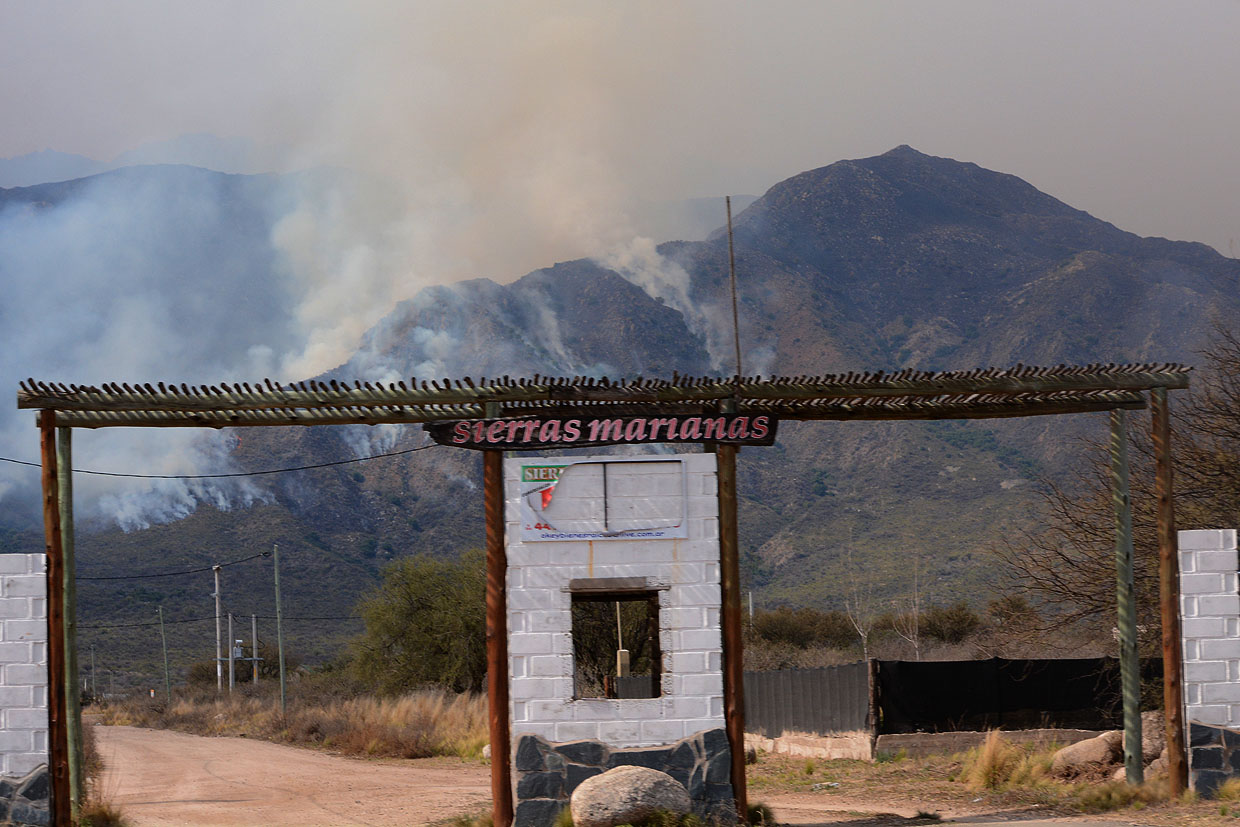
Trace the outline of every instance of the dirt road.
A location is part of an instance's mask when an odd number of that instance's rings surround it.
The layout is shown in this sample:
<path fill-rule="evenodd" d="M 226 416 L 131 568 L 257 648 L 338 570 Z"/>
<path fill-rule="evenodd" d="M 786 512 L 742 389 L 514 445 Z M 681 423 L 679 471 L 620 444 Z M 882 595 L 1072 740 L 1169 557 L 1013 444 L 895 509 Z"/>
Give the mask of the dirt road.
<path fill-rule="evenodd" d="M 485 810 L 490 799 L 489 770 L 485 765 L 444 758 L 407 761 L 375 761 L 344 758 L 303 749 L 238 738 L 207 738 L 168 731 L 119 726 L 97 726 L 95 730 L 106 768 L 102 786 L 104 793 L 136 827 L 172 825 L 364 825 L 409 827 Z"/>

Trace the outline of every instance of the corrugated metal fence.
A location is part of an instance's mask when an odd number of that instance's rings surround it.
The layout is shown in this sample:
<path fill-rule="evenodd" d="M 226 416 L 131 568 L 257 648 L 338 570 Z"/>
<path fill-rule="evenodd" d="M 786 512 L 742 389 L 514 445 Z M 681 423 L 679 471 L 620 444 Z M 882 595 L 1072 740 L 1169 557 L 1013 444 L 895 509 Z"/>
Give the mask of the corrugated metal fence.
<path fill-rule="evenodd" d="M 746 731 L 773 738 L 790 731 L 820 734 L 867 730 L 870 704 L 870 667 L 866 661 L 852 664 L 816 669 L 745 672 L 744 679 Z"/>

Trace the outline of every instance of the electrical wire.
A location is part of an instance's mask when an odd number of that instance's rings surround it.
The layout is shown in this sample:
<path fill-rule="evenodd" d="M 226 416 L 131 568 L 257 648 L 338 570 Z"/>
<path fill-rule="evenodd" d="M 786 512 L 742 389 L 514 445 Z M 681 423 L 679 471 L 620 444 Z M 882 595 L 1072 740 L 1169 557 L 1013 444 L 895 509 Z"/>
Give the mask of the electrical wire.
<path fill-rule="evenodd" d="M 76 626 L 80 630 L 149 627 L 161 625 L 159 621 L 117 624 L 83 625 Z M 320 617 L 282 616 L 283 621 L 314 621 L 337 620 L 363 620 L 361 616 L 351 616 L 324 616 Z M 206 617 L 176 620 L 163 620 L 165 625 L 211 621 L 216 619 L 214 615 Z M 275 619 L 275 615 L 253 615 L 258 619 Z M 243 617 L 248 616 L 234 613 L 234 617 Z"/>
<path fill-rule="evenodd" d="M 184 575 L 211 571 L 217 566 L 213 565 L 193 569 L 178 571 L 148 574 L 123 575 L 115 576 L 77 576 L 76 579 L 80 581 L 108 581 L 142 579 Z M 217 565 L 221 568 L 234 565 L 263 557 L 269 557 L 271 552 L 265 551 L 247 557 Z"/>
<path fill-rule="evenodd" d="M 417 452 L 438 446 L 433 443 L 414 448 L 350 459 L 293 467 L 255 471 L 209 474 L 165 475 L 112 472 L 82 469 L 72 469 L 73 473 L 98 476 L 145 479 L 180 479 L 185 480 L 248 477 L 317 469 L 398 456 Z M 1 456 L 0 461 L 23 466 L 42 468 L 41 463 L 29 462 Z"/>

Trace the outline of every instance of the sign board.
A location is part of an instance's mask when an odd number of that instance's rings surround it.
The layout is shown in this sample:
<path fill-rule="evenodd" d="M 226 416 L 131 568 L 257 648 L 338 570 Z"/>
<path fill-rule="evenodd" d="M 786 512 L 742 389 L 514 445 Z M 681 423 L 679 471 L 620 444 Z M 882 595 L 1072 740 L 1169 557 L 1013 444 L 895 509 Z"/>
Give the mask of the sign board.
<path fill-rule="evenodd" d="M 570 541 L 624 539 L 670 539 L 687 537 L 687 476 L 684 460 L 676 457 L 618 457 L 605 459 L 573 460 L 536 459 L 521 465 L 518 485 L 522 541 Z"/>
<path fill-rule="evenodd" d="M 777 419 L 767 414 L 714 414 L 704 415 L 585 417 L 524 417 L 432 422 L 424 426 L 436 443 L 457 447 L 491 450 L 547 450 L 622 444 L 665 443 L 724 443 L 740 445 L 773 445 L 776 437 Z"/>

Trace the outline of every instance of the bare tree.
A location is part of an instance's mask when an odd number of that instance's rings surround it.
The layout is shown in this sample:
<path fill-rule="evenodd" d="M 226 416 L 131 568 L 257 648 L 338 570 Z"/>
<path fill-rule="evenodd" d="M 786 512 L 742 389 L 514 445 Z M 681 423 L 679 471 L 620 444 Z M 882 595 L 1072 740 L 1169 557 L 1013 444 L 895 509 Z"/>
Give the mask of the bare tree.
<path fill-rule="evenodd" d="M 920 661 L 920 648 L 922 617 L 919 584 L 921 561 L 921 554 L 919 550 L 914 553 L 912 573 L 912 590 L 903 606 L 900 600 L 893 601 L 894 609 L 891 624 L 894 632 L 913 646 L 915 660 Z"/>
<path fill-rule="evenodd" d="M 876 609 L 874 579 L 871 571 L 863 569 L 855 563 L 851 544 L 846 550 L 848 588 L 844 599 L 846 615 L 856 631 L 861 643 L 863 659 L 870 660 L 869 639 L 878 618 L 878 613 Z"/>
<path fill-rule="evenodd" d="M 1047 627 L 1083 621 L 1110 622 L 1115 610 L 1114 583 L 1114 523 L 1104 433 L 1081 446 L 1094 460 L 1066 483 L 1043 481 L 1043 529 L 1016 538 L 997 550 L 1019 587 L 1027 589 L 1053 610 L 1042 614 L 1042 624 Z M 1173 395 L 1173 454 L 1177 528 L 1228 528 L 1240 525 L 1240 334 L 1217 328 L 1210 344 L 1202 353 L 1203 369 L 1194 373 L 1192 392 Z M 1132 450 L 1130 467 L 1138 622 L 1147 626 L 1151 640 L 1158 636 L 1158 599 L 1157 548 L 1153 458 L 1148 414 L 1131 419 Z"/>

